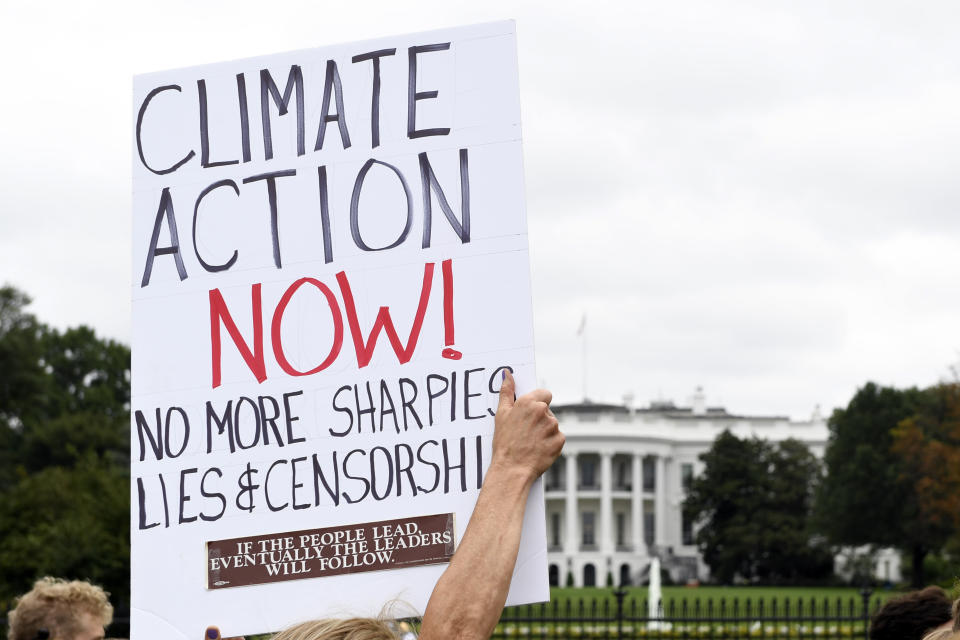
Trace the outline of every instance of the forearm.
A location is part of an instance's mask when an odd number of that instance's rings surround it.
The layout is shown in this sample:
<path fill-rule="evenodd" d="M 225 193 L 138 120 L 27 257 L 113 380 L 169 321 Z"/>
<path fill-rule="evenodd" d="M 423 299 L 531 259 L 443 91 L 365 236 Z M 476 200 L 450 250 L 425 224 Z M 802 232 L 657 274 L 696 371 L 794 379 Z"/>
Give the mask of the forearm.
<path fill-rule="evenodd" d="M 527 497 L 534 478 L 530 474 L 518 469 L 498 466 L 494 462 L 488 471 L 473 514 L 459 547 L 450 564 L 439 580 L 427 605 L 420 635 L 421 640 L 467 640 L 488 638 L 500 617 L 506 598 L 517 557 Z"/>

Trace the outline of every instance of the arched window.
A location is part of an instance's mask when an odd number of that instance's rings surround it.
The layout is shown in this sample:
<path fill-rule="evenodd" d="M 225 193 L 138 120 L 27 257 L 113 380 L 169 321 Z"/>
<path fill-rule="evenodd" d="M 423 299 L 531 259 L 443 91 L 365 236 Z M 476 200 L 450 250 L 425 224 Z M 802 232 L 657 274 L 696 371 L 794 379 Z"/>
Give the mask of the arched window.
<path fill-rule="evenodd" d="M 560 586 L 559 581 L 559 569 L 558 565 L 554 564 L 550 564 L 548 573 L 549 579 L 549 586 L 554 587 Z"/>
<path fill-rule="evenodd" d="M 583 587 L 596 587 L 596 567 L 592 564 L 589 563 L 584 566 L 583 571 Z"/>
<path fill-rule="evenodd" d="M 632 584 L 631 573 L 629 564 L 623 563 L 620 568 L 620 577 L 619 582 L 620 586 L 628 586 Z"/>

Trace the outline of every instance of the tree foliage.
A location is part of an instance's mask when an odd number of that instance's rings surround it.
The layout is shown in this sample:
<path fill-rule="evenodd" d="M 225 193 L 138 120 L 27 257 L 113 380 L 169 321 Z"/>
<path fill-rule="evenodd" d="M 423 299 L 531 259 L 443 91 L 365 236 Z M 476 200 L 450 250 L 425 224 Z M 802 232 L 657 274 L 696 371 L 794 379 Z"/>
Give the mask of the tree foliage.
<path fill-rule="evenodd" d="M 960 390 L 956 383 L 946 383 L 927 389 L 896 389 L 868 383 L 857 392 L 846 408 L 836 410 L 829 421 L 830 435 L 825 456 L 827 475 L 818 498 L 818 521 L 833 543 L 847 545 L 893 546 L 909 550 L 913 559 L 912 579 L 915 586 L 924 586 L 923 560 L 929 552 L 939 550 L 960 528 Z"/>
<path fill-rule="evenodd" d="M 774 444 L 756 438 L 740 439 L 727 430 L 718 436 L 710 450 L 700 456 L 705 465 L 704 472 L 693 481 L 683 507 L 701 524 L 695 538 L 714 579 L 728 584 L 737 579 L 775 583 L 822 578 L 831 572 L 831 556 L 828 549 L 812 535 L 810 524 L 814 491 L 821 474 L 819 462 L 803 443 L 793 440 Z"/>
<path fill-rule="evenodd" d="M 0 567 L 0 603 L 28 590 L 33 580 L 44 575 L 94 580 L 112 592 L 115 604 L 125 603 L 128 597 L 129 537 L 129 348 L 114 341 L 98 338 L 90 328 L 78 327 L 61 331 L 43 324 L 27 311 L 30 301 L 25 294 L 9 286 L 0 288 Z"/>

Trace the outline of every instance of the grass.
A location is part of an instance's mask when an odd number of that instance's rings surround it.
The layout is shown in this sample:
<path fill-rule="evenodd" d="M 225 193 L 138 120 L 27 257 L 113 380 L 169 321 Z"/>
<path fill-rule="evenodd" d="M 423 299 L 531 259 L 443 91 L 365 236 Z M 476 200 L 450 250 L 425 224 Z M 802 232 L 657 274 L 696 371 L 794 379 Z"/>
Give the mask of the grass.
<path fill-rule="evenodd" d="M 699 587 L 663 587 L 664 613 L 671 622 L 654 630 L 645 622 L 648 591 L 645 587 L 629 587 L 624 604 L 623 630 L 630 638 L 784 638 L 803 637 L 823 639 L 862 637 L 864 630 L 861 594 L 856 588 L 804 587 L 728 587 L 703 586 Z M 579 639 L 616 637 L 616 602 L 612 588 L 552 588 L 550 604 L 518 607 L 507 609 L 492 638 L 535 638 Z M 878 590 L 870 598 L 870 611 L 897 594 L 894 590 Z M 713 602 L 713 611 L 708 611 L 707 601 Z M 725 604 L 723 615 L 720 610 L 722 600 Z M 789 613 L 784 607 L 789 601 Z"/>

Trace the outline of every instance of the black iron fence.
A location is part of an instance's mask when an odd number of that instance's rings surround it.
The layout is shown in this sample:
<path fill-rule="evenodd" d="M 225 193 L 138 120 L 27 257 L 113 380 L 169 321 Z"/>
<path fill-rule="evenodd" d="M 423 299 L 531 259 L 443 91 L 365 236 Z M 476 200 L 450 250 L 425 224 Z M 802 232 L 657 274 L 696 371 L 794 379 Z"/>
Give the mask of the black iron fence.
<path fill-rule="evenodd" d="M 862 591 L 859 597 L 846 598 L 766 599 L 702 599 L 697 597 L 674 599 L 661 603 L 651 612 L 649 600 L 627 597 L 627 592 L 617 590 L 613 599 L 554 602 L 506 609 L 492 637 L 497 639 L 632 640 L 700 639 L 749 640 L 760 638 L 771 640 L 832 640 L 869 639 L 869 619 L 880 605 L 880 599 L 871 602 L 871 591 Z"/>
<path fill-rule="evenodd" d="M 651 613 L 649 600 L 627 596 L 627 591 L 615 590 L 611 599 L 572 600 L 506 608 L 492 638 L 498 640 L 688 640 L 701 639 L 746 640 L 868 640 L 869 617 L 880 607 L 880 599 L 871 600 L 871 591 L 861 591 L 860 597 L 838 598 L 753 599 L 749 598 L 675 598 L 662 603 Z M 119 611 L 107 633 L 108 637 L 129 638 L 129 619 L 126 611 Z M 0 637 L 5 635 L 6 615 L 0 621 Z"/>

